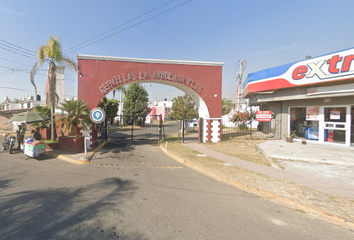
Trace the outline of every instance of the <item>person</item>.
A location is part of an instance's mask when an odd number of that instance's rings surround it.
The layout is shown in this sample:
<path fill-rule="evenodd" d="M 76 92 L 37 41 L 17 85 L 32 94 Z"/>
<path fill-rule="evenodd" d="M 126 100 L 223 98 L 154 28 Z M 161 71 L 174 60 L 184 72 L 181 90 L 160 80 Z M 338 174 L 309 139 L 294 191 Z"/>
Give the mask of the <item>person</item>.
<path fill-rule="evenodd" d="M 5 142 L 3 144 L 3 150 L 6 150 L 7 146 L 9 146 L 9 142 L 10 142 L 11 135 L 7 133 L 6 132 L 3 136 L 5 140 Z"/>
<path fill-rule="evenodd" d="M 32 130 L 32 135 L 34 140 L 40 141 L 41 140 L 41 136 L 40 133 L 34 130 Z"/>
<path fill-rule="evenodd" d="M 22 126 L 23 125 L 18 125 L 17 137 L 18 143 L 18 149 L 20 149 L 21 145 L 23 145 L 24 140 L 25 130 Z"/>

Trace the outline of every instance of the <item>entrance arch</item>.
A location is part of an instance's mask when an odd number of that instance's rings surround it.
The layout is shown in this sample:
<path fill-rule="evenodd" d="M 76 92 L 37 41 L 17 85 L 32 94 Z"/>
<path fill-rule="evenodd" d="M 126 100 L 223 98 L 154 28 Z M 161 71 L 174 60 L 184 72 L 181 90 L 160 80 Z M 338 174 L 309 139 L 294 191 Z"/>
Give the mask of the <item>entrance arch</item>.
<path fill-rule="evenodd" d="M 88 103 L 88 107 L 91 109 L 97 106 L 101 99 L 109 92 L 119 86 L 131 83 L 144 83 L 149 82 L 170 85 L 182 90 L 192 98 L 198 107 L 199 117 L 203 118 L 204 122 L 203 137 L 203 142 L 218 142 L 221 138 L 221 117 L 222 109 L 221 105 L 222 93 L 222 67 L 224 63 L 218 62 L 208 62 L 186 61 L 171 60 L 143 59 L 115 57 L 84 55 L 77 55 L 78 69 L 78 98 Z"/>

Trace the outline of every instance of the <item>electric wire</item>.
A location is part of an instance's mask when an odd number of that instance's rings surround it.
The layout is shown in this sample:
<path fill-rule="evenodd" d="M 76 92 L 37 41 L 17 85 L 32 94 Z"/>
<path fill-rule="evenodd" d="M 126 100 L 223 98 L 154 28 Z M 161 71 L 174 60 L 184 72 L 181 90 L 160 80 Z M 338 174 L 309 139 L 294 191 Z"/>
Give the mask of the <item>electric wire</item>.
<path fill-rule="evenodd" d="M 35 54 L 37 53 L 33 51 L 19 46 L 11 43 L 4 40 L 0 39 L 0 41 L 4 42 L 9 45 L 15 46 L 16 47 L 29 52 L 33 54 Z"/>
<path fill-rule="evenodd" d="M 180 4 L 167 10 L 153 16 L 116 32 L 90 43 L 78 48 L 77 47 L 98 38 L 103 35 L 129 23 L 150 13 L 176 0 L 172 0 L 155 8 L 128 21 L 113 28 L 94 37 L 79 44 L 72 47 L 65 51 L 66 53 L 70 53 L 86 47 L 115 35 L 151 20 L 166 13 L 171 11 L 184 5 L 192 1 L 192 0 L 187 1 Z M 0 48 L 13 53 L 29 58 L 38 60 L 31 55 L 36 53 L 30 50 L 11 43 L 4 40 L 0 39 L 0 41 L 7 44 L 0 43 Z M 9 73 L 2 74 L 0 77 L 6 76 L 16 71 L 20 71 L 26 67 L 33 65 L 35 63 L 31 64 L 23 65 L 23 67 L 18 69 L 12 68 L 9 67 Z M 23 89 L 0 86 L 1 88 L 31 92 L 33 92 L 28 90 Z M 21 64 L 7 59 L 1 58 L 2 59 L 10 61 L 16 63 Z M 78 81 L 74 80 L 68 79 L 70 81 Z M 47 75 L 41 74 L 36 75 L 42 75 L 46 76 Z M 26 70 L 21 71 L 24 73 Z M 44 92 L 39 92 L 42 93 Z"/>
<path fill-rule="evenodd" d="M 23 56 L 29 58 L 34 59 L 36 58 L 27 55 L 16 52 L 8 49 L 0 46 L 0 48 L 13 53 Z"/>
<path fill-rule="evenodd" d="M 74 49 L 70 51 L 65 52 L 68 53 L 70 53 L 86 47 L 96 43 L 113 36 L 120 33 L 137 26 L 141 24 L 151 20 L 166 13 L 171 11 L 188 3 L 192 1 L 193 0 L 189 0 L 174 7 L 162 12 L 144 20 L 132 25 L 121 30 L 99 39 L 95 41 L 78 48 Z"/>
<path fill-rule="evenodd" d="M 146 15 L 166 5 L 176 0 L 172 0 L 159 6 L 151 10 L 140 15 L 125 22 L 110 29 L 100 34 L 96 35 L 96 36 L 85 41 L 70 48 L 65 50 L 64 52 L 66 52 L 77 47 L 82 45 L 103 35 L 116 29 L 129 23 Z"/>

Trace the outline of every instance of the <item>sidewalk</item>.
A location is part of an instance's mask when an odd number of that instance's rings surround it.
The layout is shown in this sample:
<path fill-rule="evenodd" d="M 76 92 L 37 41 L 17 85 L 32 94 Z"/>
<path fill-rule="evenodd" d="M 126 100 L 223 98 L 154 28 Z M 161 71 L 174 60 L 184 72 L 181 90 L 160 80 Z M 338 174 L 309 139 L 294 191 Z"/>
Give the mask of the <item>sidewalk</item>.
<path fill-rule="evenodd" d="M 268 158 L 272 159 L 293 160 L 296 164 L 315 163 L 317 168 L 324 164 L 327 166 L 331 165 L 342 166 L 347 173 L 348 169 L 354 171 L 354 149 L 349 147 L 326 146 L 313 143 L 309 143 L 303 146 L 300 142 L 290 143 L 280 140 L 270 140 L 257 145 Z M 327 173 L 323 171 L 323 174 L 314 174 L 299 170 L 295 171 L 263 166 L 255 163 L 249 162 L 214 151 L 206 147 L 202 144 L 194 143 L 187 143 L 186 146 L 205 155 L 209 156 L 222 161 L 228 164 L 237 166 L 251 171 L 297 184 L 341 197 L 354 198 L 354 184 L 342 184 L 337 181 L 332 181 L 322 175 Z M 103 143 L 93 150 L 88 150 L 87 154 L 83 153 L 74 153 L 58 149 L 46 153 L 46 154 L 59 159 L 76 164 L 89 164 L 91 159 L 100 149 L 105 143 Z M 349 183 L 354 181 L 350 172 L 346 175 L 340 175 L 341 178 L 348 178 L 340 180 Z M 339 175 L 338 169 L 331 168 L 329 173 L 335 176 Z"/>
<path fill-rule="evenodd" d="M 189 143 L 184 145 L 205 155 L 206 155 L 222 161 L 228 164 L 238 166 L 252 171 L 283 180 L 318 190 L 322 192 L 331 194 L 343 197 L 354 198 L 354 186 L 346 185 L 345 186 L 321 177 L 313 175 L 305 174 L 301 172 L 293 172 L 260 165 L 254 163 L 241 160 L 237 158 L 228 156 L 218 152 L 209 149 L 201 144 L 193 143 Z M 287 143 L 284 141 L 270 140 L 259 145 L 263 152 L 270 157 L 274 158 L 298 160 L 314 162 L 322 162 L 341 165 L 354 166 L 354 161 L 352 156 L 354 156 L 354 149 L 348 148 L 344 148 L 332 147 L 315 144 L 300 145 L 302 143 Z"/>
<path fill-rule="evenodd" d="M 104 140 L 101 144 L 94 149 L 88 149 L 87 152 L 75 153 L 72 152 L 59 149 L 55 149 L 51 151 L 47 151 L 46 154 L 47 155 L 75 164 L 89 164 L 92 159 L 97 152 L 108 142 Z"/>

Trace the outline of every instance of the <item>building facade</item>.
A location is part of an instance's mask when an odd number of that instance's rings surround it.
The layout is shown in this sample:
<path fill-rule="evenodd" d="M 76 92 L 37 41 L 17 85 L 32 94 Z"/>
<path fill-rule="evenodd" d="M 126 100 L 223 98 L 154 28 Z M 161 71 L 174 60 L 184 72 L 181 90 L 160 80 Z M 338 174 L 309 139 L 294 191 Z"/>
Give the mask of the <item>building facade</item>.
<path fill-rule="evenodd" d="M 285 135 L 295 131 L 299 139 L 304 139 L 317 142 L 323 144 L 334 144 L 348 146 L 352 146 L 354 142 L 354 65 L 352 62 L 354 58 L 354 48 L 350 48 L 345 50 L 276 67 L 259 71 L 248 75 L 243 93 L 243 97 L 248 99 L 252 105 L 258 105 L 261 110 L 271 110 L 273 118 L 271 122 L 260 122 L 260 129 L 265 132 L 273 132 L 277 138 L 284 138 Z"/>

